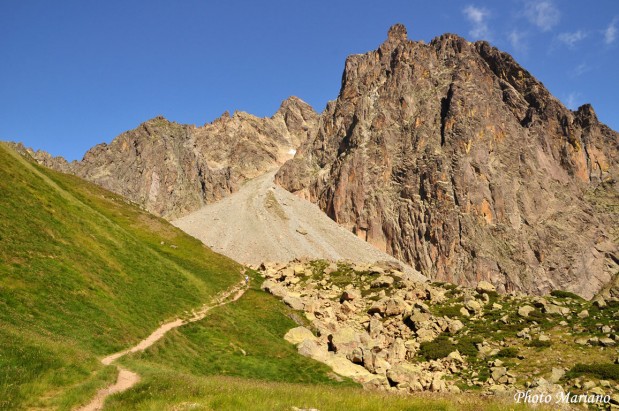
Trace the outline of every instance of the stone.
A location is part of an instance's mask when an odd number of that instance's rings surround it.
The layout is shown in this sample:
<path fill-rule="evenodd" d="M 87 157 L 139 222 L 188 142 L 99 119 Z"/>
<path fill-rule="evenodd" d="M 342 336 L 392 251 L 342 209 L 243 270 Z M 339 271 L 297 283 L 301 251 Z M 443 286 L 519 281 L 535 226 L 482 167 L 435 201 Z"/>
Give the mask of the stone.
<path fill-rule="evenodd" d="M 445 380 L 443 380 L 442 375 L 438 373 L 436 373 L 432 379 L 430 390 L 434 392 L 442 392 L 446 391 L 447 388 Z"/>
<path fill-rule="evenodd" d="M 403 363 L 392 366 L 387 372 L 386 375 L 389 380 L 395 384 L 399 384 L 410 383 L 418 378 L 418 377 L 421 372 L 421 366 L 409 363 Z"/>
<path fill-rule="evenodd" d="M 261 289 L 273 295 L 281 298 L 285 297 L 288 293 L 284 286 L 272 280 L 265 280 L 261 286 Z"/>
<path fill-rule="evenodd" d="M 363 351 L 360 347 L 356 347 L 358 348 L 355 348 L 346 356 L 348 360 L 356 364 L 362 364 L 363 362 Z"/>
<path fill-rule="evenodd" d="M 599 340 L 598 339 L 600 345 L 604 347 L 613 347 L 618 343 L 612 339 L 608 337 L 600 337 Z"/>
<path fill-rule="evenodd" d="M 464 326 L 464 324 L 459 320 L 453 320 L 448 322 L 448 330 L 450 334 L 454 334 L 461 330 Z"/>
<path fill-rule="evenodd" d="M 296 327 L 290 330 L 284 335 L 284 339 L 289 342 L 296 345 L 308 339 L 311 340 L 315 340 L 316 338 L 310 330 L 304 327 L 300 326 L 301 327 Z"/>
<path fill-rule="evenodd" d="M 586 381 L 583 385 L 583 390 L 588 391 L 586 390 L 590 390 L 595 387 L 596 387 L 596 383 L 592 381 Z"/>
<path fill-rule="evenodd" d="M 285 303 L 289 306 L 295 310 L 303 310 L 305 306 L 305 305 L 303 301 L 300 297 L 288 294 L 283 297 L 284 304 Z"/>
<path fill-rule="evenodd" d="M 474 299 L 470 299 L 470 300 L 465 301 L 464 306 L 469 312 L 474 313 L 478 313 L 482 311 L 482 307 L 480 303 Z"/>
<path fill-rule="evenodd" d="M 507 373 L 507 368 L 505 367 L 492 367 L 490 370 L 492 379 L 496 381 L 497 381 Z"/>
<path fill-rule="evenodd" d="M 600 309 L 603 309 L 607 307 L 607 304 L 603 297 L 597 297 L 592 301 L 593 305 Z"/>
<path fill-rule="evenodd" d="M 405 312 L 409 307 L 407 303 L 401 298 L 393 297 L 395 298 L 389 298 L 386 302 L 384 313 L 387 316 L 392 316 L 399 315 Z"/>
<path fill-rule="evenodd" d="M 460 351 L 453 351 L 448 355 L 448 359 L 449 358 L 460 363 L 463 363 L 464 361 L 462 357 L 459 352 Z"/>
<path fill-rule="evenodd" d="M 404 342 L 401 338 L 397 338 L 391 346 L 389 350 L 388 361 L 389 359 L 390 364 L 397 364 L 405 360 L 406 356 L 407 350 L 404 344 Z"/>
<path fill-rule="evenodd" d="M 381 275 L 371 283 L 371 287 L 373 288 L 388 287 L 392 285 L 393 285 L 394 281 L 393 277 L 386 275 Z"/>
<path fill-rule="evenodd" d="M 496 292 L 496 287 L 492 284 L 486 281 L 482 281 L 478 282 L 476 287 L 476 291 L 480 293 L 489 293 Z"/>
<path fill-rule="evenodd" d="M 315 339 L 306 339 L 297 345 L 297 349 L 299 354 L 313 359 L 320 362 L 325 362 L 328 357 L 329 357 L 329 353 L 326 346 L 321 344 Z"/>
<path fill-rule="evenodd" d="M 424 328 L 423 328 L 416 331 L 418 341 L 421 342 L 428 342 L 434 340 L 437 334 L 436 332 L 430 329 Z"/>
<path fill-rule="evenodd" d="M 337 355 L 333 355 L 326 358 L 323 362 L 332 368 L 337 374 L 357 380 L 363 380 L 368 381 L 376 377 L 373 375 L 360 365 L 354 364 L 342 356 Z"/>
<path fill-rule="evenodd" d="M 542 342 L 545 342 L 550 341 L 550 337 L 548 335 L 544 334 L 540 334 L 538 337 L 538 340 Z"/>
<path fill-rule="evenodd" d="M 352 301 L 357 300 L 361 298 L 361 293 L 359 290 L 353 289 L 349 289 L 351 290 L 345 290 L 342 295 L 340 299 L 341 302 L 346 301 Z"/>
<path fill-rule="evenodd" d="M 334 352 L 346 355 L 352 352 L 355 348 L 359 347 L 359 337 L 356 331 L 349 327 L 342 327 L 337 331 L 328 336 L 329 343 Z"/>
<path fill-rule="evenodd" d="M 529 314 L 535 310 L 535 308 L 531 306 L 527 305 L 523 305 L 525 306 L 521 306 L 518 310 L 518 315 L 522 317 L 528 317 Z"/>
<path fill-rule="evenodd" d="M 561 368 L 557 368 L 553 367 L 551 373 L 550 378 L 549 376 L 548 381 L 551 383 L 557 383 L 565 374 L 565 370 Z"/>
<path fill-rule="evenodd" d="M 577 314 L 577 317 L 581 319 L 587 318 L 589 317 L 589 313 L 588 310 L 583 310 Z"/>
<path fill-rule="evenodd" d="M 549 303 L 551 304 L 549 304 L 545 305 L 542 310 L 544 313 L 552 315 L 562 315 L 564 316 L 569 314 L 570 312 L 569 308 L 565 307 L 562 307 L 558 305 Z"/>

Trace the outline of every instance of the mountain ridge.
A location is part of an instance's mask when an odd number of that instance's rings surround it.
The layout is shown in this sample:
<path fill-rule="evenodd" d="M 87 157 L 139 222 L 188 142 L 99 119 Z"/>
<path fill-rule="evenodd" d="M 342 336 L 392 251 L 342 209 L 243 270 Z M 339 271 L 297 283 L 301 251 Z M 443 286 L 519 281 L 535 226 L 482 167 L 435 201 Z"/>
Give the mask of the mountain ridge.
<path fill-rule="evenodd" d="M 290 157 L 316 121 L 317 115 L 308 104 L 295 96 L 287 98 L 272 117 L 259 118 L 250 114 L 238 111 L 230 115 L 227 111 L 212 122 L 199 127 L 171 122 L 161 116 L 148 120 L 134 129 L 120 134 L 109 144 L 100 144 L 89 150 L 81 161 L 67 162 L 63 157 L 54 157 L 43 151 L 28 150 L 29 154 L 39 163 L 56 170 L 77 175 L 125 197 L 144 207 L 148 211 L 168 219 L 181 216 L 222 198 L 237 190 L 242 182 L 257 176 L 284 162 Z"/>
<path fill-rule="evenodd" d="M 472 286 L 479 280 L 490 280 L 501 292 L 519 290 L 540 295 L 561 287 L 590 298 L 618 272 L 617 255 L 616 212 L 596 209 L 587 197 L 597 190 L 606 190 L 612 199 L 607 208 L 618 202 L 616 183 L 618 172 L 617 133 L 599 122 L 590 104 L 573 112 L 565 108 L 543 85 L 506 54 L 482 41 L 473 43 L 453 34 L 440 35 L 428 44 L 408 40 L 405 26 L 395 24 L 377 50 L 347 57 L 338 99 L 329 103 L 319 122 L 318 130 L 298 151 L 295 158 L 283 165 L 276 177 L 277 184 L 319 205 L 330 217 L 384 251 L 412 265 L 430 278 Z"/>
<path fill-rule="evenodd" d="M 386 39 L 376 50 L 347 57 L 337 100 L 329 102 L 320 116 L 298 98 L 287 99 L 272 118 L 260 119 L 245 113 L 226 114 L 202 128 L 179 125 L 157 117 L 118 137 L 109 145 L 99 145 L 89 151 L 82 162 L 67 163 L 40 152 L 30 152 L 42 164 L 86 178 L 134 201 L 155 214 L 170 219 L 181 217 L 236 192 L 243 182 L 283 164 L 275 179 L 278 185 L 317 204 L 329 217 L 381 250 L 416 268 L 429 278 L 472 286 L 480 280 L 490 280 L 502 293 L 517 290 L 541 295 L 559 287 L 590 298 L 610 282 L 619 270 L 619 245 L 614 205 L 619 204 L 617 133 L 599 121 L 591 105 L 584 105 L 574 112 L 568 109 L 512 57 L 483 41 L 472 43 L 454 34 L 444 34 L 427 43 L 409 40 L 406 28 L 399 23 L 390 28 Z"/>

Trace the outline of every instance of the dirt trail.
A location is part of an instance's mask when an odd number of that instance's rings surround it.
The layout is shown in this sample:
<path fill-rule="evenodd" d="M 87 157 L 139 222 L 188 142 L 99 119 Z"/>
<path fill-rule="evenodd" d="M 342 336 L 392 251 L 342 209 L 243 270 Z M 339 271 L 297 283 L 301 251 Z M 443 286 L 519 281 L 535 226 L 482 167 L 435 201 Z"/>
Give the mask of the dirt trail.
<path fill-rule="evenodd" d="M 187 319 L 177 319 L 169 322 L 162 325 L 146 338 L 134 346 L 126 350 L 109 355 L 101 360 L 102 364 L 109 365 L 117 359 L 127 354 L 145 350 L 165 335 L 168 331 L 186 324 L 198 321 L 204 318 L 208 312 L 212 309 L 237 300 L 243 295 L 247 288 L 244 281 L 228 290 L 216 296 L 211 303 L 203 306 L 198 310 L 193 312 L 191 317 Z M 117 365 L 118 373 L 117 381 L 113 384 L 109 386 L 99 390 L 90 403 L 78 409 L 78 411 L 97 411 L 103 409 L 103 405 L 107 397 L 116 393 L 122 392 L 127 390 L 139 382 L 140 378 L 138 374 Z"/>
<path fill-rule="evenodd" d="M 208 205 L 197 211 L 171 223 L 195 237 L 214 250 L 242 263 L 256 265 L 266 261 L 279 262 L 288 262 L 296 258 L 324 259 L 333 261 L 348 260 L 360 263 L 374 263 L 378 261 L 390 261 L 401 265 L 404 272 L 410 273 L 415 280 L 424 281 L 425 277 L 412 268 L 401 263 L 391 256 L 379 250 L 336 223 L 314 204 L 296 196 L 275 184 L 273 180 L 277 170 L 273 170 L 265 174 L 247 182 L 235 193 L 215 203 Z"/>

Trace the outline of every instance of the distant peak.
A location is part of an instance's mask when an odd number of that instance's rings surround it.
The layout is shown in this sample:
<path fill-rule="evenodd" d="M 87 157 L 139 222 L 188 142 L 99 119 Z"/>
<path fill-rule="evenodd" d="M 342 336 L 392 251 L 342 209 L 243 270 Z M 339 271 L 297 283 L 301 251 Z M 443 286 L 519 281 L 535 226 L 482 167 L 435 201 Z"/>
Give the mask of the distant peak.
<path fill-rule="evenodd" d="M 397 23 L 390 27 L 388 31 L 388 41 L 391 42 L 399 42 L 408 40 L 407 35 L 407 31 L 406 27 L 402 24 L 401 23 Z"/>
<path fill-rule="evenodd" d="M 311 106 L 307 103 L 301 99 L 295 96 L 290 96 L 282 102 L 280 106 L 280 110 L 283 109 L 290 107 L 300 107 L 309 108 L 313 110 Z"/>

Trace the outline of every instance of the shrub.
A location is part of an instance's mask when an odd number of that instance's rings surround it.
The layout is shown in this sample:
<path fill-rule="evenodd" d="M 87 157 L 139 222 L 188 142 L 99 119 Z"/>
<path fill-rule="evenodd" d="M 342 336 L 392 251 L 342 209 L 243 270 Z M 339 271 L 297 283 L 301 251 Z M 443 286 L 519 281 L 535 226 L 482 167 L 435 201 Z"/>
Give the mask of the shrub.
<path fill-rule="evenodd" d="M 619 381 L 619 364 L 604 363 L 600 363 L 584 364 L 578 363 L 566 374 L 566 378 L 574 378 L 581 375 L 586 374 L 596 377 L 600 379 L 607 380 L 611 379 L 615 381 Z"/>
<path fill-rule="evenodd" d="M 504 348 L 499 351 L 496 356 L 500 358 L 516 358 L 518 355 L 518 349 L 514 347 L 507 347 L 509 348 Z"/>
<path fill-rule="evenodd" d="M 567 291 L 559 290 L 554 290 L 549 294 L 552 296 L 559 298 L 572 298 L 578 300 L 582 300 L 583 298 L 579 296 L 578 295 Z"/>
<path fill-rule="evenodd" d="M 454 346 L 445 335 L 439 335 L 435 340 L 428 342 L 424 342 L 420 344 L 419 355 L 426 360 L 435 360 L 447 357 L 451 352 L 455 350 Z"/>
<path fill-rule="evenodd" d="M 442 316 L 446 316 L 450 318 L 458 318 L 462 317 L 462 312 L 461 314 L 460 309 L 463 307 L 460 305 L 455 305 L 451 306 L 447 305 L 444 305 L 444 306 L 437 308 L 436 313 L 437 315 Z"/>
<path fill-rule="evenodd" d="M 482 338 L 478 337 L 462 337 L 458 342 L 455 347 L 461 354 L 472 358 L 477 356 L 478 352 L 476 344 L 483 342 Z"/>
<path fill-rule="evenodd" d="M 547 341 L 533 340 L 526 345 L 530 347 L 541 348 L 547 348 L 551 346 L 551 342 L 549 341 Z"/>

